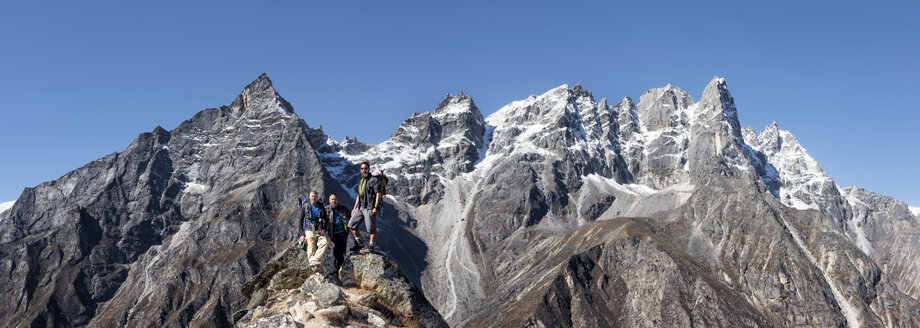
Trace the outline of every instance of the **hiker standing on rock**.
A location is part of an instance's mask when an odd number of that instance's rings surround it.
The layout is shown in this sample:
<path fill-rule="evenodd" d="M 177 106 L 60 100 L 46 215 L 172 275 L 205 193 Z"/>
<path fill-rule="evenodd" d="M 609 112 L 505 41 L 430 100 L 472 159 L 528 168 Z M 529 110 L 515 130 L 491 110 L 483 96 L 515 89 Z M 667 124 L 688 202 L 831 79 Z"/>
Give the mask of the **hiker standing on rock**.
<path fill-rule="evenodd" d="M 337 194 L 333 193 L 329 197 L 329 204 L 326 209 L 330 219 L 327 228 L 327 235 L 332 240 L 333 248 L 333 253 L 335 261 L 335 267 L 337 271 L 344 262 L 344 258 L 346 249 L 348 232 L 346 225 L 347 221 L 351 216 L 351 211 L 338 203 Z"/>
<path fill-rule="evenodd" d="M 319 198 L 318 193 L 314 191 L 309 194 L 309 199 L 302 202 L 301 207 L 300 229 L 304 234 L 300 237 L 300 241 L 305 241 L 305 246 L 310 260 L 310 265 L 316 265 L 320 264 L 327 250 L 328 243 L 325 235 L 326 233 L 324 228 L 328 219 L 326 208 L 323 203 L 318 200 Z"/>
<path fill-rule="evenodd" d="M 362 162 L 360 165 L 361 178 L 357 187 L 357 197 L 348 226 L 352 231 L 355 241 L 355 249 L 364 247 L 363 252 L 373 252 L 377 238 L 376 219 L 381 201 L 381 197 L 385 186 L 377 176 L 371 175 L 369 162 Z M 366 230 L 370 233 L 369 244 L 365 248 L 357 229 L 363 220 L 366 224 Z"/>

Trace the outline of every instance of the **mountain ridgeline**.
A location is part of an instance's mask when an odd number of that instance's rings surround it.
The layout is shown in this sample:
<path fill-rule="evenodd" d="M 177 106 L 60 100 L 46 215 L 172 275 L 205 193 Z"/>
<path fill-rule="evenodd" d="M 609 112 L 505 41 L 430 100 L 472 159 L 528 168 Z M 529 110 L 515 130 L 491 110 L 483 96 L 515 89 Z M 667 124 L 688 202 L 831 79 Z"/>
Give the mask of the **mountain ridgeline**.
<path fill-rule="evenodd" d="M 595 327 L 600 326 L 863 327 L 920 326 L 920 219 L 904 202 L 855 187 L 838 187 L 790 133 L 773 124 L 758 133 L 739 124 L 739 112 L 724 80 L 714 77 L 697 102 L 687 92 L 669 85 L 611 104 L 579 86 L 560 86 L 540 95 L 512 102 L 485 118 L 468 94 L 448 95 L 430 111 L 412 114 L 385 142 L 371 146 L 350 137 L 338 142 L 301 119 L 262 74 L 228 106 L 203 110 L 171 131 L 160 128 L 140 135 L 126 150 L 100 158 L 55 180 L 25 190 L 0 223 L 0 287 L 7 302 L 0 303 L 0 326 L 233 326 L 233 314 L 250 304 L 239 288 L 296 239 L 296 199 L 312 190 L 340 194 L 341 203 L 352 204 L 358 175 L 357 162 L 370 161 L 373 170 L 383 170 L 391 180 L 379 222 L 380 247 L 451 326 Z"/>

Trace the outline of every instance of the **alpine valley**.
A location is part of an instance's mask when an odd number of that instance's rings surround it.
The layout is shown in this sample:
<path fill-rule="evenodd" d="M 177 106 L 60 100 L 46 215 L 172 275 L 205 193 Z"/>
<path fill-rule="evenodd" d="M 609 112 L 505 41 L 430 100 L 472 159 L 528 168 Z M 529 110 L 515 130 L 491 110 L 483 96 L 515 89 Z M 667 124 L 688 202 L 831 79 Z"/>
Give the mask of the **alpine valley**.
<path fill-rule="evenodd" d="M 341 203 L 353 205 L 360 161 L 370 161 L 373 171 L 384 170 L 390 181 L 379 221 L 381 252 L 393 260 L 442 317 L 432 321 L 463 327 L 920 327 L 920 220 L 917 210 L 898 200 L 859 188 L 838 186 L 790 133 L 773 124 L 758 132 L 740 126 L 736 107 L 723 78 L 713 78 L 698 101 L 670 84 L 615 103 L 596 98 L 580 86 L 560 86 L 540 95 L 512 102 L 485 118 L 468 94 L 448 95 L 429 112 L 412 114 L 382 144 L 369 145 L 350 137 L 338 142 L 298 116 L 263 73 L 228 106 L 205 109 L 170 131 L 158 127 L 141 135 L 123 151 L 100 158 L 53 181 L 26 189 L 12 207 L 0 213 L 0 327 L 82 326 L 103 327 L 233 327 L 233 315 L 249 302 L 240 287 L 297 239 L 297 199 L 314 190 L 340 195 Z"/>

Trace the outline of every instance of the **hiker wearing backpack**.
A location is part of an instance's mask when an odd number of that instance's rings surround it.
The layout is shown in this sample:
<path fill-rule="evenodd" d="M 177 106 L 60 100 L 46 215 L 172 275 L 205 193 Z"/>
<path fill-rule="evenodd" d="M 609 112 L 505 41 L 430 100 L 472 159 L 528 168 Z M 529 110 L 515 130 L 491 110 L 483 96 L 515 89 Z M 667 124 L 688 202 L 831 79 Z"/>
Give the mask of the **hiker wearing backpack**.
<path fill-rule="evenodd" d="M 362 253 L 372 252 L 375 251 L 375 243 L 377 238 L 376 217 L 380 210 L 381 198 L 385 192 L 386 180 L 382 173 L 378 176 L 371 175 L 370 170 L 370 166 L 368 162 L 362 162 L 360 165 L 361 178 L 357 187 L 357 196 L 348 225 L 355 239 L 355 249 L 362 248 Z M 367 247 L 365 248 L 357 229 L 363 220 L 366 224 L 366 229 L 370 235 Z"/>
<path fill-rule="evenodd" d="M 339 204 L 337 195 L 333 192 L 329 197 L 329 204 L 326 209 L 330 219 L 327 225 L 327 235 L 332 240 L 333 248 L 333 253 L 335 261 L 335 267 L 337 271 L 344 262 L 344 258 L 347 245 L 348 228 L 346 226 L 347 221 L 351 216 L 351 211 L 346 207 Z"/>
<path fill-rule="evenodd" d="M 328 243 L 325 235 L 326 231 L 325 227 L 328 221 L 328 216 L 324 204 L 319 199 L 319 194 L 314 191 L 309 194 L 309 199 L 305 199 L 300 206 L 301 210 L 300 229 L 303 233 L 299 240 L 305 243 L 305 247 L 309 257 L 309 265 L 319 265 L 327 250 Z"/>

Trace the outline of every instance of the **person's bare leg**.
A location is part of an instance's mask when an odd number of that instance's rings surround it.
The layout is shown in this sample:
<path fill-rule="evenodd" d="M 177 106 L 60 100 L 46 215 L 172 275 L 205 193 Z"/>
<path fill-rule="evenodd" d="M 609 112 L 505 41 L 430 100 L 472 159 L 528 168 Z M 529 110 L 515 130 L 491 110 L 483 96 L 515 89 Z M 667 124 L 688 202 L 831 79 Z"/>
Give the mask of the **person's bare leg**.
<path fill-rule="evenodd" d="M 375 232 L 370 234 L 370 242 L 371 244 L 375 244 L 377 237 L 377 233 Z"/>

